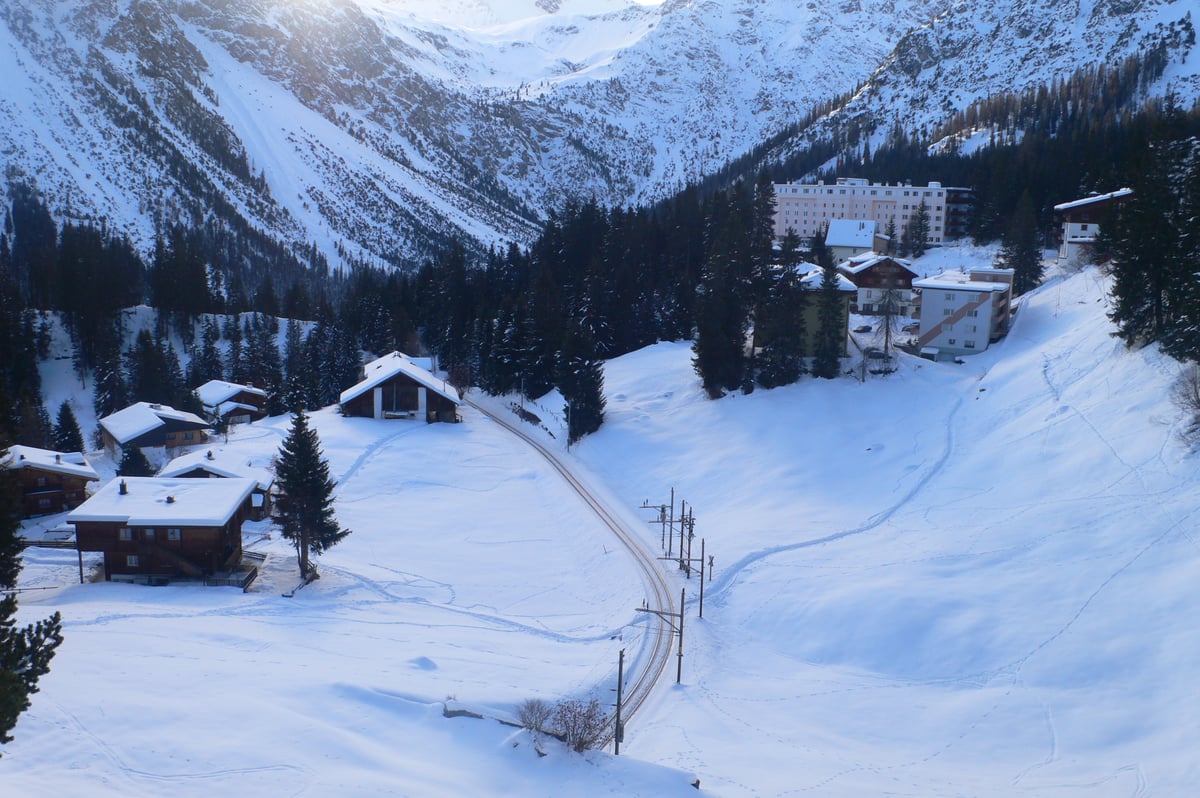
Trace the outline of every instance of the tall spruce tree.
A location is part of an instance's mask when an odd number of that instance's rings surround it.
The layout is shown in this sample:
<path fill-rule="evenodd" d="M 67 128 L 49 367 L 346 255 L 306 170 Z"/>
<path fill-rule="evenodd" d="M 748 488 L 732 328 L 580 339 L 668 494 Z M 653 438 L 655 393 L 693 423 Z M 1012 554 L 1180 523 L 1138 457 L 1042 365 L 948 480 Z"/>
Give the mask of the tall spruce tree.
<path fill-rule="evenodd" d="M 559 379 L 559 386 L 565 401 L 565 411 L 568 422 L 568 442 L 574 443 L 589 434 L 598 430 L 603 422 L 606 402 L 603 392 L 604 377 L 603 363 L 594 353 L 594 346 L 588 333 L 576 324 L 563 348 Z"/>
<path fill-rule="evenodd" d="M 49 665 L 63 639 L 60 613 L 56 612 L 48 618 L 18 627 L 16 619 L 18 604 L 15 588 L 21 567 L 20 553 L 22 548 L 17 533 L 19 526 L 19 500 L 15 472 L 0 468 L 0 592 L 3 596 L 0 600 L 0 745 L 14 740 L 10 734 L 22 713 L 31 705 L 30 696 L 38 692 L 38 681 L 49 672 Z M 0 461 L 7 456 L 7 441 L 0 441 Z"/>
<path fill-rule="evenodd" d="M 63 401 L 58 411 L 57 418 L 54 428 L 53 443 L 53 449 L 62 452 L 81 452 L 85 450 L 84 440 L 77 420 L 69 401 Z"/>
<path fill-rule="evenodd" d="M 322 553 L 343 539 L 350 531 L 340 527 L 335 518 L 332 495 L 335 484 L 330 476 L 328 463 L 323 456 L 316 431 L 309 426 L 308 418 L 302 410 L 295 410 L 288 436 L 281 445 L 275 466 L 277 480 L 281 493 L 274 507 L 274 517 L 281 529 L 281 535 L 296 546 L 300 575 L 305 579 L 316 578 L 315 566 L 310 563 L 310 556 Z"/>
<path fill-rule="evenodd" d="M 846 333 L 846 318 L 843 310 L 845 306 L 839 290 L 839 276 L 835 266 L 830 261 L 822 269 L 822 279 L 817 294 L 817 314 L 818 328 L 815 335 L 812 370 L 814 376 L 829 379 L 838 376 L 840 369 L 840 358 L 843 352 Z"/>
<path fill-rule="evenodd" d="M 1043 255 L 1038 243 L 1038 235 L 1033 203 L 1028 191 L 1024 191 L 1020 198 L 1005 236 L 995 264 L 1001 268 L 1012 269 L 1014 273 L 1013 294 L 1021 295 L 1036 287 L 1041 282 L 1044 272 Z"/>
<path fill-rule="evenodd" d="M 930 218 L 927 204 L 923 198 L 905 227 L 908 240 L 908 247 L 913 257 L 920 257 L 927 250 L 930 225 Z"/>

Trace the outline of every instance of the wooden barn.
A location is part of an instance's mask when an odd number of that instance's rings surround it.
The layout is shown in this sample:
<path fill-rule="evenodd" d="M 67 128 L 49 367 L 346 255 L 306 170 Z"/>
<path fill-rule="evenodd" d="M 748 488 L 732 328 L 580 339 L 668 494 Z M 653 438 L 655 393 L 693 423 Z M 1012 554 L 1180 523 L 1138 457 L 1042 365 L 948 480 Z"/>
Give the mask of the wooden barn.
<path fill-rule="evenodd" d="M 6 458 L 0 462 L 0 468 L 14 471 L 21 495 L 22 515 L 26 517 L 61 512 L 75 508 L 85 501 L 87 483 L 99 480 L 99 476 L 81 452 L 59 452 L 14 444 L 9 449 Z"/>
<path fill-rule="evenodd" d="M 364 379 L 342 393 L 340 397 L 341 412 L 347 416 L 377 418 L 405 418 L 420 419 L 429 422 L 455 422 L 459 420 L 458 408 L 462 401 L 457 390 L 399 352 L 393 352 L 364 365 Z"/>
<path fill-rule="evenodd" d="M 251 385 L 245 385 L 219 380 L 210 380 L 195 390 L 207 416 L 215 422 L 222 418 L 230 424 L 249 423 L 266 417 L 267 391 Z"/>
<path fill-rule="evenodd" d="M 76 548 L 81 552 L 103 552 L 105 580 L 165 583 L 177 577 L 199 578 L 236 569 L 242 561 L 242 523 L 251 513 L 251 496 L 257 484 L 254 479 L 168 479 L 137 477 L 115 478 L 65 518 L 76 530 Z"/>
<path fill-rule="evenodd" d="M 263 520 L 269 515 L 271 508 L 271 494 L 275 476 L 270 469 L 256 465 L 244 455 L 236 455 L 219 448 L 211 448 L 203 451 L 193 451 L 175 458 L 162 467 L 156 476 L 163 478 L 247 478 L 255 480 L 256 487 L 251 497 L 252 510 L 251 515 L 252 520 Z"/>
<path fill-rule="evenodd" d="M 172 448 L 206 443 L 211 429 L 209 422 L 190 412 L 176 410 L 168 405 L 139 402 L 99 420 L 104 445 L 114 457 L 119 457 L 123 447 L 127 446 Z"/>

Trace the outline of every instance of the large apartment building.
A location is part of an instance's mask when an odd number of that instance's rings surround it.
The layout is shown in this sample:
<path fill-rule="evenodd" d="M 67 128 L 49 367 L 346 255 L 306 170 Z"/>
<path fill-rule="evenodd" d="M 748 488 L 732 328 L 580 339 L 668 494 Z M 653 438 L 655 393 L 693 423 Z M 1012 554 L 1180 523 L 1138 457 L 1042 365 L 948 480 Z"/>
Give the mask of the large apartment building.
<path fill-rule="evenodd" d="M 879 232 L 886 231 L 889 221 L 894 221 L 896 234 L 900 233 L 924 200 L 929 217 L 928 244 L 934 245 L 966 235 L 971 201 L 971 189 L 947 187 L 933 181 L 926 186 L 880 184 L 859 178 L 838 178 L 833 185 L 788 183 L 774 185 L 776 204 L 774 226 L 775 238 L 780 241 L 790 228 L 803 240 L 808 240 L 834 220 L 844 219 L 874 221 Z"/>

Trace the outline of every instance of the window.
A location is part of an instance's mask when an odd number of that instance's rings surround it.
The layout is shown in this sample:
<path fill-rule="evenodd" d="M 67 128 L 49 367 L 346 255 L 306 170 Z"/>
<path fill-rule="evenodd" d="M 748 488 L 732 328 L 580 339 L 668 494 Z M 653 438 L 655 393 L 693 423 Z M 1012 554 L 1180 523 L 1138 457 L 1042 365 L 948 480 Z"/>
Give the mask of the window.
<path fill-rule="evenodd" d="M 155 528 L 146 528 L 144 531 L 144 539 L 148 541 L 153 541 L 155 538 Z"/>
<path fill-rule="evenodd" d="M 945 293 L 944 298 L 951 301 L 955 299 L 955 294 L 952 292 L 949 292 Z"/>
<path fill-rule="evenodd" d="M 965 340 L 964 343 L 964 348 L 970 349 L 974 349 L 976 345 L 974 340 Z"/>
<path fill-rule="evenodd" d="M 953 311 L 954 312 L 952 308 L 945 308 L 944 311 L 944 316 L 949 316 L 953 315 Z"/>
<path fill-rule="evenodd" d="M 194 436 L 194 432 L 185 432 L 184 435 L 184 439 L 187 440 L 193 440 Z"/>
<path fill-rule="evenodd" d="M 135 568 L 139 566 L 139 559 L 138 555 L 132 554 L 126 556 L 126 561 L 127 567 Z"/>
<path fill-rule="evenodd" d="M 168 528 L 167 533 L 167 539 L 170 541 L 181 541 L 181 528 Z"/>
<path fill-rule="evenodd" d="M 973 318 L 978 317 L 978 312 L 977 308 L 972 310 L 968 311 L 967 315 Z"/>
<path fill-rule="evenodd" d="M 46 509 L 50 508 L 51 504 L 51 498 L 43 497 L 38 499 L 38 505 L 39 509 Z"/>
<path fill-rule="evenodd" d="M 948 339 L 948 345 L 955 345 L 957 340 L 953 338 L 949 338 L 951 339 Z"/>
<path fill-rule="evenodd" d="M 45 487 L 47 483 L 46 477 L 38 476 L 36 481 L 37 487 Z"/>
<path fill-rule="evenodd" d="M 1080 231 L 1084 231 L 1088 230 L 1088 224 L 1081 224 L 1080 227 Z"/>
<path fill-rule="evenodd" d="M 133 539 L 132 534 L 132 530 L 127 527 L 123 527 L 119 529 L 119 540 L 126 541 L 130 541 Z"/>

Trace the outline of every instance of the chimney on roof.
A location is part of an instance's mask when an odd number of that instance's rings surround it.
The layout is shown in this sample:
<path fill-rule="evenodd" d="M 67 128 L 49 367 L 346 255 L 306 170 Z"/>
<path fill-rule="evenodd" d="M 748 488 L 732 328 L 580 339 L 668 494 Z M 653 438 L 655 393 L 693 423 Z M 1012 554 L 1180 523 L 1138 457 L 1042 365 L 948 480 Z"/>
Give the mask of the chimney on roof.
<path fill-rule="evenodd" d="M 19 460 L 22 461 L 26 459 L 26 457 L 24 453 L 20 453 L 22 454 L 19 454 Z"/>
<path fill-rule="evenodd" d="M 62 462 L 62 455 L 58 453 L 56 453 L 55 458 L 55 462 L 59 464 L 63 463 Z"/>
<path fill-rule="evenodd" d="M 175 497 L 172 495 L 167 495 L 165 499 L 166 503 L 171 504 L 175 502 Z"/>
<path fill-rule="evenodd" d="M 214 455 L 211 449 L 207 451 L 206 455 L 206 459 L 210 460 L 210 461 L 215 459 Z"/>
<path fill-rule="evenodd" d="M 128 489 L 126 481 L 122 479 L 119 485 L 119 495 L 128 495 Z"/>

